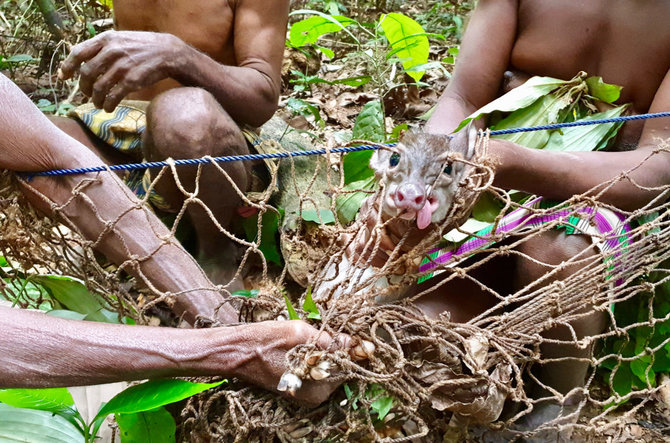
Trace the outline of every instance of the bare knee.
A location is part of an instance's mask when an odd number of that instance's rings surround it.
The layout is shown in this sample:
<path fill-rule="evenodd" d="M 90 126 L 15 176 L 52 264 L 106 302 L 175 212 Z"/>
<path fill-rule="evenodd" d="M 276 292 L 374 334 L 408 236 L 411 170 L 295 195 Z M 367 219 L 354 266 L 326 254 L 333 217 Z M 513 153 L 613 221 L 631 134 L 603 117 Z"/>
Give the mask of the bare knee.
<path fill-rule="evenodd" d="M 517 263 L 517 286 L 523 287 L 543 277 L 548 273 L 552 272 L 549 281 L 565 278 L 577 272 L 584 266 L 584 262 L 593 258 L 595 254 L 595 248 L 590 237 L 583 235 L 568 235 L 563 231 L 554 229 L 532 237 L 527 240 L 516 249 L 522 254 Z"/>
<path fill-rule="evenodd" d="M 168 157 L 179 158 L 194 158 L 206 155 L 213 156 L 243 154 L 248 153 L 245 140 L 239 127 L 209 92 L 200 88 L 185 87 L 168 90 L 156 97 L 151 103 L 147 111 L 147 134 L 145 134 L 145 157 L 150 160 L 160 160 Z"/>

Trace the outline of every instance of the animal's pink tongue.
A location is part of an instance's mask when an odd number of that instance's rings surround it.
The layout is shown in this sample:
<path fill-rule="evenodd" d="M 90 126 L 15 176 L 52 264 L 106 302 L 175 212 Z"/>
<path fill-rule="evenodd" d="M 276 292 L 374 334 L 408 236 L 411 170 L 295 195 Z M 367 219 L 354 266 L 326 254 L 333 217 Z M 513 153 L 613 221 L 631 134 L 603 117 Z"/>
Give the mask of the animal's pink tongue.
<path fill-rule="evenodd" d="M 417 226 L 419 229 L 423 229 L 427 227 L 431 223 L 432 213 L 436 210 L 438 206 L 438 202 L 432 203 L 431 201 L 427 201 L 423 207 L 421 208 L 417 214 Z"/>

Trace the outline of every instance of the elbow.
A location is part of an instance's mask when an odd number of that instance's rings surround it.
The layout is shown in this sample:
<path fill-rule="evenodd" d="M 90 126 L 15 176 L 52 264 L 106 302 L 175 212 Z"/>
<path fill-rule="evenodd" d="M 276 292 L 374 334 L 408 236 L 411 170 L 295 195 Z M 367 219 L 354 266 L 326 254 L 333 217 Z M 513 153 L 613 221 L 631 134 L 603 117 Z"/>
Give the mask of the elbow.
<path fill-rule="evenodd" d="M 274 115 L 278 108 L 278 104 L 280 92 L 279 82 L 273 81 L 270 77 L 263 75 L 264 80 L 262 85 L 257 88 L 258 93 L 256 101 L 257 105 L 249 115 L 246 122 L 247 123 L 255 127 L 260 127 Z"/>
<path fill-rule="evenodd" d="M 253 114 L 249 116 L 248 123 L 255 127 L 260 127 L 270 119 L 278 109 L 278 97 L 273 100 L 266 100 L 263 104 L 259 106 Z"/>

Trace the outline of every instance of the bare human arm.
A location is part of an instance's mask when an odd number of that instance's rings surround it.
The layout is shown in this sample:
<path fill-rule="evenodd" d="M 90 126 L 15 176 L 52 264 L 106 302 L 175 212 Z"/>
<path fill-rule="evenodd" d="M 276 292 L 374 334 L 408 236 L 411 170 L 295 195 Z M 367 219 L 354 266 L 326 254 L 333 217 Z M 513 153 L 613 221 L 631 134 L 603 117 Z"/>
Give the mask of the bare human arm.
<path fill-rule="evenodd" d="M 234 49 L 237 67 L 222 64 L 173 35 L 165 33 L 129 31 L 107 31 L 74 47 L 61 68 L 62 78 L 70 78 L 79 68 L 81 73 L 80 87 L 85 94 L 91 96 L 95 105 L 108 111 L 113 110 L 124 97 L 133 92 L 138 91 L 166 78 L 173 78 L 185 86 L 201 87 L 211 93 L 236 122 L 259 126 L 269 119 L 276 110 L 280 89 L 280 74 L 288 15 L 289 2 L 285 0 L 267 1 L 240 0 L 235 3 L 233 31 Z"/>
<path fill-rule="evenodd" d="M 198 376 L 217 376 L 236 377 L 273 391 L 286 367 L 285 353 L 296 345 L 316 340 L 316 345 L 324 349 L 334 346 L 348 350 L 352 341 L 342 335 L 336 340 L 301 321 L 266 322 L 205 329 L 183 329 L 140 326 L 117 325 L 60 319 L 39 313 L 10 308 L 0 307 L 0 378 L 0 388 L 36 388 L 95 384 L 163 377 Z M 332 383 L 311 381 L 304 384 L 295 394 L 298 399 L 315 405 L 324 401 L 337 385 Z"/>
<path fill-rule="evenodd" d="M 454 131 L 463 119 L 476 110 L 495 99 L 500 88 L 504 72 L 508 68 L 516 34 L 518 0 L 480 0 L 467 27 L 459 53 L 458 60 L 454 73 L 431 118 L 425 126 L 426 132 L 448 134 Z"/>
<path fill-rule="evenodd" d="M 159 292 L 178 294 L 173 309 L 192 325 L 198 315 L 213 317 L 217 308 L 219 319 L 226 322 L 237 322 L 236 310 L 226 304 L 222 306 L 223 298 L 194 260 L 171 235 L 169 231 L 157 217 L 140 202 L 114 173 L 104 173 L 58 177 L 37 177 L 24 184 L 24 191 L 34 205 L 45 212 L 52 212 L 52 205 L 63 206 L 60 212 L 88 239 L 97 242 L 97 249 L 119 265 L 125 263 L 128 271 Z M 32 171 L 102 165 L 102 161 L 87 148 L 55 127 L 10 80 L 0 74 L 0 168 L 16 171 Z M 80 196 L 73 198 L 73 191 L 79 187 Z M 106 224 L 117 220 L 112 230 Z"/>
<path fill-rule="evenodd" d="M 659 139 L 670 138 L 669 119 L 655 119 L 646 122 L 638 147 L 635 151 L 621 152 L 548 152 L 530 149 L 502 140 L 491 140 L 490 151 L 497 161 L 494 185 L 507 189 L 517 189 L 554 199 L 563 200 L 588 191 L 619 176 L 622 172 L 632 170 L 642 163 L 659 145 Z M 518 0 L 480 0 L 465 34 L 454 74 L 426 128 L 428 132 L 451 133 L 466 116 L 495 99 L 500 88 L 504 72 L 508 68 L 516 35 Z M 629 174 L 630 180 L 622 180 L 601 196 L 601 200 L 623 209 L 632 210 L 643 206 L 657 195 L 659 191 L 645 191 L 638 186 L 659 187 L 670 183 L 670 154 L 662 152 Z M 670 76 L 666 75 L 648 112 L 670 111 Z"/>

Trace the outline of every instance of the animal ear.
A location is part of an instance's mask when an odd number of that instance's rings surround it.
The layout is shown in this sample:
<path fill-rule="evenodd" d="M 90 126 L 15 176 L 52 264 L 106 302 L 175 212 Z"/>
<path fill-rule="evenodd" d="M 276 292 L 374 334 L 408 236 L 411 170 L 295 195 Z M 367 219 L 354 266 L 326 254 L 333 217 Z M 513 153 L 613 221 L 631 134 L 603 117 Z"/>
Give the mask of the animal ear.
<path fill-rule="evenodd" d="M 457 133 L 451 136 L 453 137 L 451 143 L 453 150 L 457 150 L 464 153 L 466 159 L 469 160 L 474 156 L 477 137 L 477 129 L 473 120 L 469 123 Z"/>

